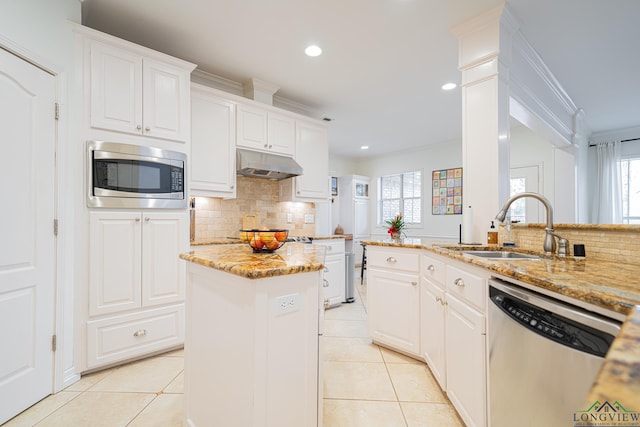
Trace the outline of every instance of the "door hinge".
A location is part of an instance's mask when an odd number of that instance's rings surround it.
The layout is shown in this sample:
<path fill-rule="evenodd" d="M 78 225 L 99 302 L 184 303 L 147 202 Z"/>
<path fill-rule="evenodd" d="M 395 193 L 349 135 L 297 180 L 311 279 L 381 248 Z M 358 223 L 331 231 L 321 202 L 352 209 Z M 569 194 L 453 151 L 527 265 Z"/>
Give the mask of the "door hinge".
<path fill-rule="evenodd" d="M 55 120 L 59 120 L 60 112 L 59 103 L 56 102 L 54 108 L 54 116 Z"/>
<path fill-rule="evenodd" d="M 53 222 L 53 228 L 54 236 L 57 236 L 58 234 L 58 219 L 54 219 Z"/>
<path fill-rule="evenodd" d="M 52 340 L 51 342 L 52 346 L 52 350 L 54 353 L 57 349 L 57 335 L 53 334 L 55 335 L 52 335 Z"/>

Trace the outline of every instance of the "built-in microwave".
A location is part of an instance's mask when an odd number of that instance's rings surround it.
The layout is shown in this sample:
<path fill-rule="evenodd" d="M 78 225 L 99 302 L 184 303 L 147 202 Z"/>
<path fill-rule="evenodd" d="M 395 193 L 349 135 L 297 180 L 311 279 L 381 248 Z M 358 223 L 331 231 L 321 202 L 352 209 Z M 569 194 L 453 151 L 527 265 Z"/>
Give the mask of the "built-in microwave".
<path fill-rule="evenodd" d="M 87 203 L 88 207 L 129 208 L 186 208 L 188 203 L 185 192 L 186 155 L 183 153 L 152 147 L 101 141 L 87 141 L 88 194 Z"/>

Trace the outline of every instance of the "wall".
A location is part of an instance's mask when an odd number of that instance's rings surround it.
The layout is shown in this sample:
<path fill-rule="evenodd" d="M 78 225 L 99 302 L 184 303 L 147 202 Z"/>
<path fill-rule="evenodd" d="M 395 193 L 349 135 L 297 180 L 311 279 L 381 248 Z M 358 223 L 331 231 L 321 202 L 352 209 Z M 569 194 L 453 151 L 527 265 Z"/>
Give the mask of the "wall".
<path fill-rule="evenodd" d="M 305 214 L 315 215 L 315 208 L 313 203 L 290 202 L 278 202 L 279 187 L 277 181 L 237 176 L 237 198 L 228 200 L 216 198 L 196 197 L 196 233 L 195 240 L 199 242 L 209 241 L 229 237 L 238 237 L 238 233 L 242 226 L 242 214 L 256 214 L 259 219 L 259 226 L 265 226 L 271 228 L 288 229 L 291 236 L 315 236 L 315 223 L 305 223 Z M 292 213 L 293 219 L 292 223 L 287 222 L 287 213 Z"/>
<path fill-rule="evenodd" d="M 462 215 L 431 215 L 431 172 L 435 170 L 460 167 L 462 162 L 461 157 L 461 143 L 458 139 L 445 142 L 426 146 L 419 149 L 393 153 L 386 155 L 358 160 L 352 173 L 371 177 L 370 196 L 370 221 L 372 238 L 388 238 L 386 225 L 378 225 L 377 213 L 378 201 L 378 178 L 383 175 L 395 174 L 420 170 L 423 178 L 422 224 L 408 227 L 405 233 L 410 237 L 439 238 L 458 240 L 459 226 L 462 222 Z M 463 187 L 463 202 L 465 192 Z"/>
<path fill-rule="evenodd" d="M 47 69 L 57 76 L 57 96 L 61 111 L 58 127 L 57 156 L 57 204 L 56 209 L 60 226 L 57 241 L 57 273 L 56 282 L 57 308 L 56 331 L 58 342 L 58 350 L 56 354 L 56 367 L 55 390 L 59 390 L 76 380 L 74 364 L 74 324 L 73 296 L 75 284 L 75 241 L 77 237 L 74 227 L 74 216 L 77 200 L 81 195 L 72 184 L 75 180 L 73 173 L 79 168 L 70 154 L 72 141 L 77 140 L 77 127 L 71 117 L 77 117 L 79 106 L 75 103 L 76 95 L 71 84 L 74 78 L 74 50 L 73 37 L 68 21 L 79 23 L 81 18 L 81 8 L 79 0 L 30 0 L 24 1 L 0 0 L 0 44 L 18 52 Z"/>

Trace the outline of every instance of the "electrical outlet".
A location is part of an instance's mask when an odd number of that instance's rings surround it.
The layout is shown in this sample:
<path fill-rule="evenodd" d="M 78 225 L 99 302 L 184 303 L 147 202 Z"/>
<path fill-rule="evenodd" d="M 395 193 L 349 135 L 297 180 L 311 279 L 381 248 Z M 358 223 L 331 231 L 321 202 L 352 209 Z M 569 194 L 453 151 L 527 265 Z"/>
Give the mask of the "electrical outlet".
<path fill-rule="evenodd" d="M 305 214 L 304 218 L 304 222 L 308 224 L 313 223 L 314 221 L 314 215 L 312 214 Z"/>
<path fill-rule="evenodd" d="M 299 306 L 299 295 L 298 293 L 292 294 L 276 297 L 277 313 L 279 314 L 283 314 L 294 311 L 298 310 Z"/>
<path fill-rule="evenodd" d="M 292 223 L 293 221 L 293 214 L 291 213 L 287 213 L 287 223 Z"/>

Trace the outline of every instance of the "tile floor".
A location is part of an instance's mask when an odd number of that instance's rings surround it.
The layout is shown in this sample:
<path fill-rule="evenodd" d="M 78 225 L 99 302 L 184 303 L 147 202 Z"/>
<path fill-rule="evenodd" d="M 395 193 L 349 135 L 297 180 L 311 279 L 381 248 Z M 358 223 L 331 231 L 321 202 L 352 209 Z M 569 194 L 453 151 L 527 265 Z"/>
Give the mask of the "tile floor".
<path fill-rule="evenodd" d="M 371 343 L 367 330 L 366 297 L 366 285 L 359 285 L 359 273 L 356 280 L 356 302 L 327 310 L 325 316 L 324 351 L 324 427 L 390 427 L 463 426 L 457 414 L 437 384 L 425 364 Z M 183 350 L 177 350 L 118 367 L 83 376 L 81 380 L 66 389 L 39 402 L 3 425 L 7 427 L 29 426 L 48 427 L 113 427 L 117 426 L 140 427 L 161 427 L 182 426 L 183 384 Z"/>

